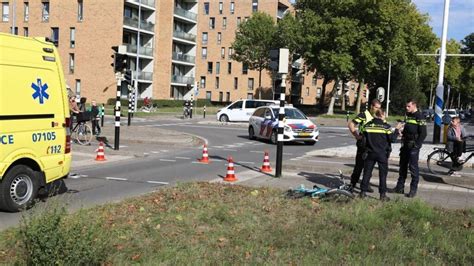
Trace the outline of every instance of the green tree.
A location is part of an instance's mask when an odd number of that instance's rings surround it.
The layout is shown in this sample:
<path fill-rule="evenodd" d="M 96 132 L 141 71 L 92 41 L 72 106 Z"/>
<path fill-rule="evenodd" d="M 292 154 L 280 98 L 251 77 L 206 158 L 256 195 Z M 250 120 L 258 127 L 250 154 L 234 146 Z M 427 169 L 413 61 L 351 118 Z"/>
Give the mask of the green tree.
<path fill-rule="evenodd" d="M 463 96 L 462 99 L 462 104 L 465 106 L 470 105 L 472 100 L 474 97 L 474 57 L 464 57 L 460 59 L 460 63 L 462 67 L 462 72 L 460 76 L 460 90 Z M 461 49 L 461 53 L 466 54 L 474 54 L 474 33 L 471 33 L 464 38 L 461 42 L 462 47 Z"/>
<path fill-rule="evenodd" d="M 261 85 L 261 76 L 263 70 L 268 69 L 269 57 L 269 52 L 274 46 L 274 40 L 277 29 L 275 23 L 275 22 L 271 16 L 265 13 L 260 12 L 256 12 L 246 21 L 240 24 L 236 32 L 235 41 L 231 44 L 234 51 L 232 57 L 233 59 L 246 65 L 252 70 L 257 70 L 259 73 L 258 97 L 261 98 L 261 94 L 262 90 Z"/>

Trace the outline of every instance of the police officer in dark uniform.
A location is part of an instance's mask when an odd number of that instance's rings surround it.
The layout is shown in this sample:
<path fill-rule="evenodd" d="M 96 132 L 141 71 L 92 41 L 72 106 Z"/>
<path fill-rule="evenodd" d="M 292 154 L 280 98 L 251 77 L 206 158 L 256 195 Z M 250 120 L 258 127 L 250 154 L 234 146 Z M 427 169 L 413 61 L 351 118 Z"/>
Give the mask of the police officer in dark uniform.
<path fill-rule="evenodd" d="M 366 148 L 363 156 L 364 162 L 363 177 L 361 185 L 361 197 L 367 197 L 366 192 L 368 192 L 369 184 L 373 169 L 376 163 L 378 164 L 379 172 L 379 186 L 380 200 L 385 201 L 391 200 L 386 195 L 387 190 L 386 183 L 386 179 L 388 172 L 388 159 L 391 152 L 391 143 L 395 141 L 398 135 L 398 128 L 392 130 L 391 126 L 385 122 L 385 115 L 383 109 L 378 109 L 375 113 L 374 118 L 365 125 L 364 134 L 366 141 Z"/>
<path fill-rule="evenodd" d="M 408 166 L 410 171 L 412 179 L 410 185 L 410 191 L 406 196 L 411 198 L 416 196 L 419 179 L 419 167 L 418 169 L 419 152 L 423 142 L 427 135 L 426 122 L 422 114 L 418 110 L 416 101 L 412 100 L 409 100 L 406 105 L 406 112 L 403 131 L 402 132 L 402 145 L 400 150 L 399 177 L 396 187 L 393 189 L 395 193 L 404 194 L 405 181 L 407 177 L 407 172 Z"/>
<path fill-rule="evenodd" d="M 351 176 L 351 185 L 353 189 L 359 180 L 361 174 L 364 167 L 364 161 L 362 155 L 365 150 L 365 142 L 363 134 L 364 129 L 365 125 L 373 119 L 373 115 L 377 110 L 381 108 L 381 104 L 379 100 L 375 99 L 371 101 L 370 111 L 367 110 L 358 114 L 356 118 L 349 122 L 348 127 L 351 133 L 357 141 L 356 143 L 357 147 L 357 151 L 355 160 L 355 164 L 353 172 Z M 369 185 L 367 192 L 373 192 L 373 189 Z"/>

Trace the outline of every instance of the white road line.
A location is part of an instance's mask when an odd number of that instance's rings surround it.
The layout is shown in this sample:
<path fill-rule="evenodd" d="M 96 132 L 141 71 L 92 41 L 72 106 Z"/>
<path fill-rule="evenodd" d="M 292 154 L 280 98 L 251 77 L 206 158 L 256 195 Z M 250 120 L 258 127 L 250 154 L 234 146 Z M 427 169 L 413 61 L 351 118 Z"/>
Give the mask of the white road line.
<path fill-rule="evenodd" d="M 318 160 L 306 160 L 309 162 L 323 163 L 334 164 L 339 164 L 343 165 L 347 163 L 334 161 Z M 290 160 L 292 160 L 291 158 Z"/>
<path fill-rule="evenodd" d="M 160 159 L 160 161 L 172 162 L 176 162 L 176 160 L 164 159 Z"/>
<path fill-rule="evenodd" d="M 160 153 L 158 152 L 160 151 L 151 151 L 151 153 L 156 154 Z"/>
<path fill-rule="evenodd" d="M 224 147 L 222 146 L 212 146 L 212 148 L 218 148 L 219 149 Z M 209 148 L 211 148 L 210 146 Z"/>
<path fill-rule="evenodd" d="M 192 158 L 187 157 L 174 157 L 177 159 L 181 159 L 188 160 Z"/>
<path fill-rule="evenodd" d="M 106 180 L 111 180 L 122 181 L 126 181 L 129 179 L 124 178 L 110 177 L 105 177 Z"/>
<path fill-rule="evenodd" d="M 221 149 L 224 150 L 228 151 L 232 151 L 236 152 L 238 150 L 232 149 Z"/>
<path fill-rule="evenodd" d="M 265 153 L 262 151 L 249 151 L 252 153 Z"/>
<path fill-rule="evenodd" d="M 156 184 L 168 185 L 170 183 L 166 182 L 154 181 L 146 181 L 147 183 Z"/>
<path fill-rule="evenodd" d="M 235 163 L 242 164 L 256 164 L 254 162 L 250 162 L 240 161 Z"/>

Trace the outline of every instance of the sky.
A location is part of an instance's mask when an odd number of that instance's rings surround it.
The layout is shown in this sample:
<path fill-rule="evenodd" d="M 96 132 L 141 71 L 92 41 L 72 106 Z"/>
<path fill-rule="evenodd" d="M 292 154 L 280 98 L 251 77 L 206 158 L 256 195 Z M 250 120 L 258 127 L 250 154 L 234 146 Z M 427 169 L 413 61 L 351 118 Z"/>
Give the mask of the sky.
<path fill-rule="evenodd" d="M 474 32 L 474 0 L 451 0 L 450 2 L 448 22 L 448 30 L 447 35 L 448 39 L 454 39 L 458 41 L 462 40 L 469 34 Z M 444 9 L 444 0 L 411 0 L 418 8 L 420 12 L 425 14 L 428 13 L 430 17 L 429 25 L 433 28 L 433 32 L 439 37 L 441 38 Z"/>

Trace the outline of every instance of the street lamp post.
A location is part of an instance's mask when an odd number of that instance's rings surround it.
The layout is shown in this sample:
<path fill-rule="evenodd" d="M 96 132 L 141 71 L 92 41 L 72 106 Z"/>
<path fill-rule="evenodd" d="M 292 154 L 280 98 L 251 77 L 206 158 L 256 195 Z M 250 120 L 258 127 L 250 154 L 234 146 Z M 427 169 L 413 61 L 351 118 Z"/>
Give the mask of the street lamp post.
<path fill-rule="evenodd" d="M 390 96 L 390 89 L 391 73 L 391 68 L 392 64 L 391 63 L 391 59 L 389 59 L 389 66 L 388 79 L 387 90 L 387 94 L 386 111 L 386 115 L 388 118 L 389 114 L 389 110 Z"/>

